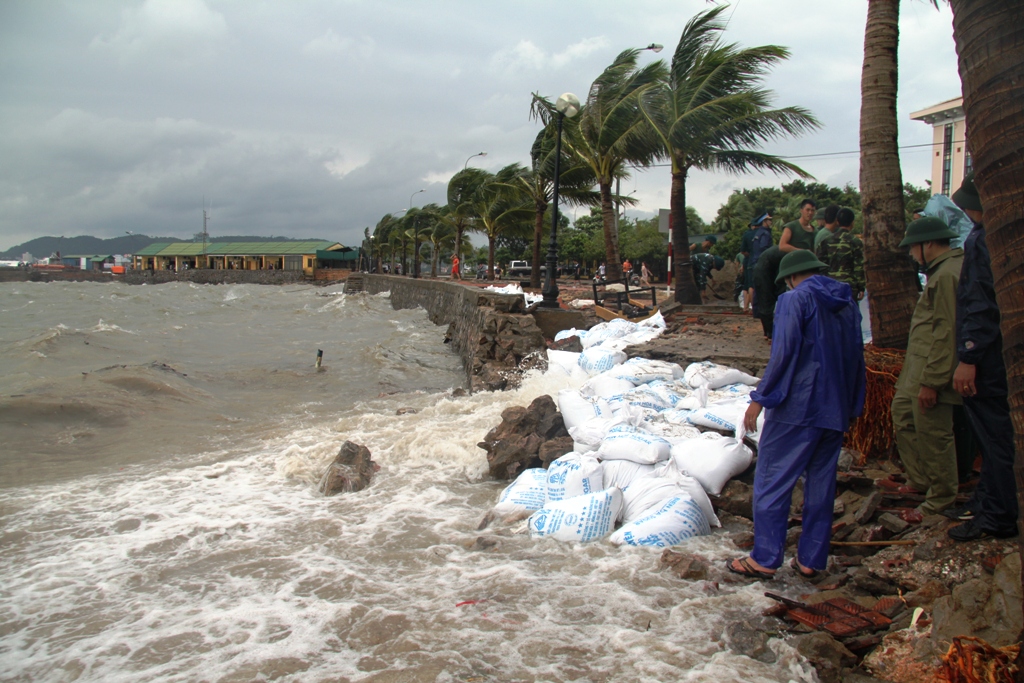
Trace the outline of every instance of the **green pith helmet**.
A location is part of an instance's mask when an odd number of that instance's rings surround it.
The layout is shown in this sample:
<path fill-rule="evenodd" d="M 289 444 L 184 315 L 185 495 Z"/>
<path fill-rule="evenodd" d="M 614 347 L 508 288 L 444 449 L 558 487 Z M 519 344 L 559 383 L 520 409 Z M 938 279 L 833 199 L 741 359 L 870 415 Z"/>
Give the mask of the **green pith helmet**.
<path fill-rule="evenodd" d="M 826 208 L 821 206 L 816 212 L 814 216 L 814 220 L 825 220 L 825 214 Z"/>
<path fill-rule="evenodd" d="M 784 256 L 781 261 L 778 275 L 775 281 L 779 283 L 785 280 L 789 276 L 809 271 L 821 271 L 827 269 L 827 265 L 818 260 L 814 253 L 808 250 L 801 249 L 789 253 Z"/>
<path fill-rule="evenodd" d="M 960 235 L 950 228 L 941 218 L 926 216 L 909 223 L 905 236 L 898 246 L 903 247 L 930 241 L 956 238 Z"/>
<path fill-rule="evenodd" d="M 966 210 L 983 211 L 980 199 L 974 181 L 974 173 L 973 171 L 965 177 L 960 187 L 952 196 L 952 201 L 961 209 Z"/>

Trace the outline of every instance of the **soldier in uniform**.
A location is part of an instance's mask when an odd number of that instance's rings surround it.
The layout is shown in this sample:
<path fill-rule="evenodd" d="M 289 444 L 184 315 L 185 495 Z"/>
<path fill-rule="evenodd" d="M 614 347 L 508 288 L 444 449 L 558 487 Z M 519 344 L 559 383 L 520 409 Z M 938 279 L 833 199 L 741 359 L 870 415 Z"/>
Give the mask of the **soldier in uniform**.
<path fill-rule="evenodd" d="M 743 269 L 744 277 L 744 284 L 747 289 L 747 295 L 745 303 L 747 310 L 752 310 L 755 293 L 755 286 L 753 281 L 755 268 L 759 258 L 767 249 L 773 245 L 773 238 L 771 230 L 772 224 L 772 217 L 766 212 L 750 222 L 750 228 L 744 234 L 741 241 L 741 253 L 744 257 Z"/>
<path fill-rule="evenodd" d="M 814 239 L 817 229 L 813 224 L 812 220 L 816 214 L 816 204 L 814 200 L 807 198 L 801 201 L 799 205 L 800 214 L 799 218 L 784 225 L 779 244 L 781 250 L 787 253 L 800 249 L 814 250 Z"/>
<path fill-rule="evenodd" d="M 755 294 L 754 304 L 754 314 L 761 322 L 765 338 L 770 341 L 773 337 L 774 319 L 776 304 L 779 298 L 786 290 L 785 282 L 776 282 L 781 262 L 785 255 L 776 244 L 766 250 L 759 258 L 753 272 L 753 282 Z"/>
<path fill-rule="evenodd" d="M 994 282 L 983 222 L 983 210 L 971 174 L 951 199 L 976 223 L 964 242 L 964 257 L 957 295 L 957 354 L 959 362 L 953 376 L 953 387 L 963 398 L 963 406 L 982 452 L 981 476 L 973 498 L 963 507 L 943 513 L 964 523 L 949 530 L 948 535 L 956 541 L 969 541 L 993 536 L 1003 538 L 1017 535 L 1018 502 L 1013 468 L 1014 460 L 1013 425 L 1009 413 L 1006 370 L 1003 358 L 999 308 L 995 299 Z"/>
<path fill-rule="evenodd" d="M 691 258 L 692 270 L 696 286 L 700 293 L 703 301 L 707 286 L 707 281 L 710 276 L 712 270 L 721 270 L 724 266 L 724 258 L 706 253 L 696 253 Z"/>
<path fill-rule="evenodd" d="M 854 216 L 853 210 L 843 208 L 838 211 L 837 218 L 838 225 L 835 232 L 824 238 L 818 247 L 817 254 L 818 259 L 828 265 L 828 275 L 836 279 L 850 284 L 856 299 L 860 300 L 864 296 L 865 286 L 863 242 L 851 232 Z"/>
<path fill-rule="evenodd" d="M 917 509 L 922 515 L 939 513 L 954 504 L 958 483 L 953 427 L 953 406 L 961 403 L 961 396 L 954 390 L 952 382 L 956 363 L 956 294 L 963 258 L 963 249 L 951 249 L 948 242 L 958 235 L 939 218 L 925 217 L 910 223 L 900 247 L 909 247 L 912 258 L 924 267 L 928 280 L 913 313 L 906 355 L 891 407 L 898 451 L 905 468 L 909 491 L 925 493 L 925 500 Z"/>

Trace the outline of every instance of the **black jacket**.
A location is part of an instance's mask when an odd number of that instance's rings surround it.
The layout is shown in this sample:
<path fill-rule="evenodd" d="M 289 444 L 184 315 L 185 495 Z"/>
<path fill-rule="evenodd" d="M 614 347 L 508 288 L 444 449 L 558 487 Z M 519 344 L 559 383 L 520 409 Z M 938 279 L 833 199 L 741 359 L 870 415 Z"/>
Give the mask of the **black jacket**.
<path fill-rule="evenodd" d="M 964 242 L 964 256 L 957 294 L 957 355 L 962 363 L 976 365 L 976 385 L 979 396 L 1007 395 L 1006 371 L 1002 354 L 1002 338 L 1000 328 L 1000 312 L 995 298 L 994 279 L 983 224 L 976 224 Z"/>

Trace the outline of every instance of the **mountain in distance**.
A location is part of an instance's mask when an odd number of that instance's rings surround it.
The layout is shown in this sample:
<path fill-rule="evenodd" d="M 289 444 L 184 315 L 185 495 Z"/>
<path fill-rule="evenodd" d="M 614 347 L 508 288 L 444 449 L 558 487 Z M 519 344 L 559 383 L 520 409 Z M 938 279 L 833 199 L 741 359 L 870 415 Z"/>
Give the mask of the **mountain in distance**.
<path fill-rule="evenodd" d="M 177 237 L 151 237 L 139 234 L 131 234 L 107 239 L 90 236 L 62 237 L 40 237 L 15 246 L 0 254 L 0 260 L 20 260 L 22 255 L 27 252 L 38 258 L 45 258 L 58 251 L 63 255 L 132 254 L 156 242 L 183 242 L 194 241 Z M 207 242 L 285 242 L 310 240 L 323 238 L 299 238 L 255 236 L 210 236 Z"/>

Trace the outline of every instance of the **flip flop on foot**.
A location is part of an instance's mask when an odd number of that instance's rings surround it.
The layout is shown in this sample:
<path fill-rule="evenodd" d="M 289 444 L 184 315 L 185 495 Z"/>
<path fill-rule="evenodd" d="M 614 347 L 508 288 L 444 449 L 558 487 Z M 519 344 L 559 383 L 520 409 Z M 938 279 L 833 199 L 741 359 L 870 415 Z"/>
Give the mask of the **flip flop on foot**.
<path fill-rule="evenodd" d="M 819 575 L 819 571 L 803 567 L 799 562 L 797 558 L 794 557 L 791 561 L 790 565 L 802 578 L 811 579 L 815 578 Z"/>
<path fill-rule="evenodd" d="M 755 566 L 750 557 L 741 557 L 726 562 L 727 569 L 732 572 L 749 578 L 760 579 L 773 579 L 775 576 L 775 572 L 761 569 Z"/>

